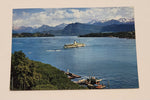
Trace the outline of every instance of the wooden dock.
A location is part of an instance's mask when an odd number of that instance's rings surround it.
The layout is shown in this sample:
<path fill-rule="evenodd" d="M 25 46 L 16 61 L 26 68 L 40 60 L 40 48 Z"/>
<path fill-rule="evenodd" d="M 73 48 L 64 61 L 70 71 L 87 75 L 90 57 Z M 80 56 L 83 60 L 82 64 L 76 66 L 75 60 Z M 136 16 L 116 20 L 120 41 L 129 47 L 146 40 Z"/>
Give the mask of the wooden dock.
<path fill-rule="evenodd" d="M 69 76 L 67 77 L 70 79 L 78 78 L 81 78 L 81 76 L 68 72 L 64 73 Z"/>

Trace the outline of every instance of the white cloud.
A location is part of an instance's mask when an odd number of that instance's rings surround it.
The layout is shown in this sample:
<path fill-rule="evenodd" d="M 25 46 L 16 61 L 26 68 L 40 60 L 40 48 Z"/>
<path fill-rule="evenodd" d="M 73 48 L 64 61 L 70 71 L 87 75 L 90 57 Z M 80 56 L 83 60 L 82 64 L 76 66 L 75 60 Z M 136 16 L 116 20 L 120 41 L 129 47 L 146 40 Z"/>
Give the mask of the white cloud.
<path fill-rule="evenodd" d="M 125 7 L 118 7 L 113 8 L 91 8 L 85 9 L 87 8 L 81 9 L 65 8 L 59 9 L 44 9 L 43 11 L 39 12 L 33 12 L 35 13 L 28 12 L 24 12 L 22 9 L 22 12 L 15 12 L 13 15 L 13 25 L 17 27 L 22 26 L 33 26 L 31 27 L 39 26 L 44 24 L 48 25 L 53 26 L 63 23 L 72 23 L 77 22 L 86 23 L 92 20 L 100 20 L 113 19 L 117 19 L 125 17 L 126 18 L 133 18 L 133 8 Z"/>

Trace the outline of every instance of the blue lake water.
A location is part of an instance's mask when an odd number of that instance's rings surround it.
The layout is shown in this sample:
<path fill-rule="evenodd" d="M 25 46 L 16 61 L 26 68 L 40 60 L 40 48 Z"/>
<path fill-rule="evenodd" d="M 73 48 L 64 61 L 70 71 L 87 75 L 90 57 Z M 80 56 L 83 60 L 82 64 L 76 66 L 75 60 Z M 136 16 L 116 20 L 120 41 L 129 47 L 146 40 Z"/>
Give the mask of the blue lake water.
<path fill-rule="evenodd" d="M 80 75 L 83 77 L 81 78 L 86 78 L 90 76 L 94 76 L 97 78 L 102 78 L 104 84 L 107 84 L 107 81 L 109 81 L 110 88 L 138 88 L 138 76 L 137 69 L 136 50 L 135 39 L 124 39 L 105 37 L 91 38 L 93 37 L 83 38 L 85 37 L 80 38 L 75 36 L 57 36 L 55 37 L 42 37 L 20 38 L 13 38 L 12 41 L 12 52 L 21 50 L 25 53 L 28 58 L 36 61 L 40 61 L 44 63 L 50 64 L 60 69 L 61 70 L 67 71 L 68 68 L 70 72 L 71 72 L 75 74 Z M 84 43 L 87 45 L 85 47 L 64 49 L 64 47 L 63 49 L 64 44 L 69 44 L 74 42 L 74 40 L 75 40 L 79 42 Z"/>

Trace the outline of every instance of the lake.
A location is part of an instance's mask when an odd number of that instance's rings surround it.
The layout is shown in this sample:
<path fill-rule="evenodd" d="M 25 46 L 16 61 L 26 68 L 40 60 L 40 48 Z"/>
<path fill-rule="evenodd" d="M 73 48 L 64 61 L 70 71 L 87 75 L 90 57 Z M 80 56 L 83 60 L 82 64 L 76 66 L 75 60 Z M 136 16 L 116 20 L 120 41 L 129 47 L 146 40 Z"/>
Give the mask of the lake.
<path fill-rule="evenodd" d="M 87 78 L 90 76 L 96 76 L 94 77 L 103 79 L 103 83 L 105 84 L 109 81 L 110 88 L 138 88 L 138 81 L 137 64 L 135 39 L 116 38 L 106 37 L 87 37 L 67 36 L 58 36 L 54 37 L 41 37 L 19 38 L 13 38 L 12 41 L 12 52 L 22 50 L 30 60 L 40 61 L 44 63 L 50 64 L 56 67 L 61 70 L 67 71 L 68 68 L 70 72 L 82 76 L 82 78 Z M 74 40 L 86 44 L 86 46 L 85 47 L 73 48 L 69 48 L 67 49 L 63 48 L 64 44 L 69 44 L 74 42 Z"/>

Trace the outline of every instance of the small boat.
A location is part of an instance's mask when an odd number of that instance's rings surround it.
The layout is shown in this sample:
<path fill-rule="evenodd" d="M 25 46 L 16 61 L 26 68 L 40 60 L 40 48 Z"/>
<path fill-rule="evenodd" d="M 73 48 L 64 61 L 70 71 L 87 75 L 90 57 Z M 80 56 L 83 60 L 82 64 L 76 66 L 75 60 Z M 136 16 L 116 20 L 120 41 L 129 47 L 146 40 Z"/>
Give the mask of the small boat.
<path fill-rule="evenodd" d="M 84 79 L 74 82 L 75 83 L 82 85 L 86 85 L 89 89 L 102 89 L 106 87 L 104 84 L 101 84 L 102 79 L 96 79 L 95 77 L 91 77 L 91 78 L 86 79 L 88 80 Z"/>
<path fill-rule="evenodd" d="M 64 45 L 64 48 L 71 48 L 84 47 L 85 45 L 86 44 L 76 42 L 75 40 L 73 44 L 68 44 Z"/>
<path fill-rule="evenodd" d="M 69 79 L 81 78 L 81 76 L 74 74 L 69 72 L 69 69 L 66 70 L 68 71 L 64 73 L 68 76 Z"/>
<path fill-rule="evenodd" d="M 89 84 L 86 86 L 90 89 L 102 89 L 106 87 L 105 85 L 99 84 Z"/>

